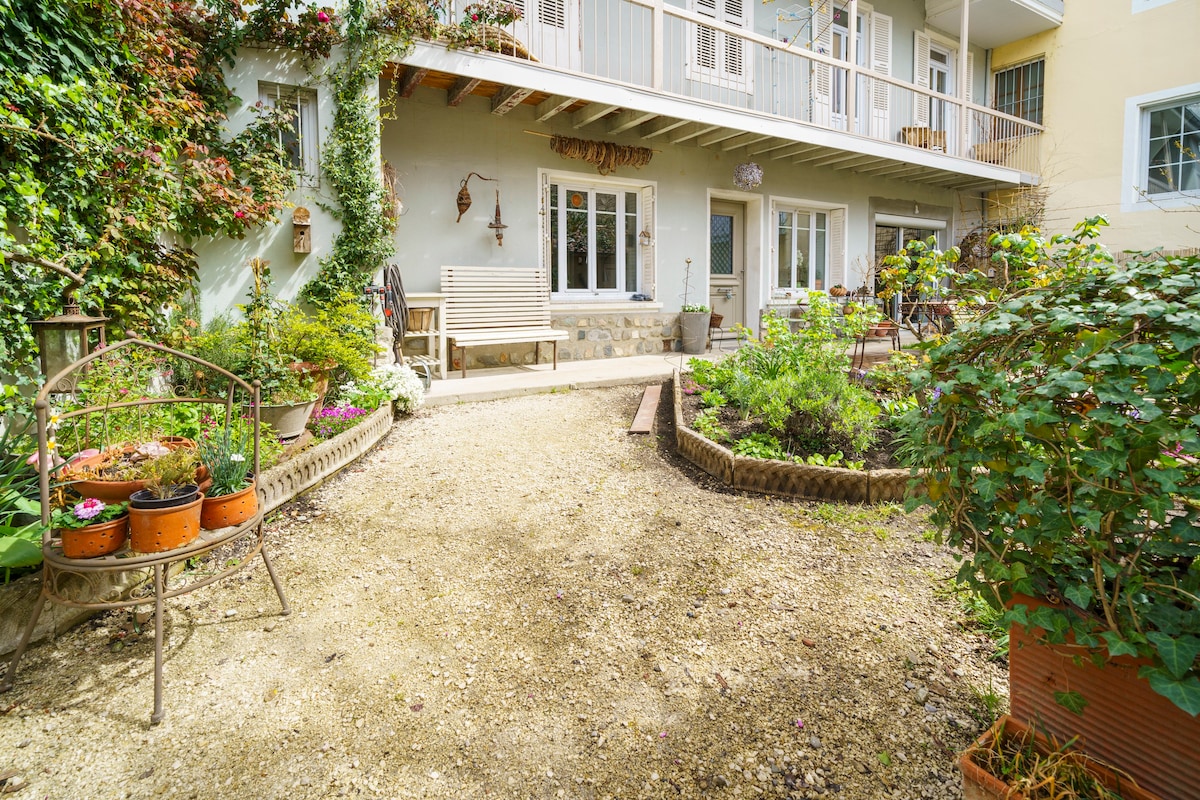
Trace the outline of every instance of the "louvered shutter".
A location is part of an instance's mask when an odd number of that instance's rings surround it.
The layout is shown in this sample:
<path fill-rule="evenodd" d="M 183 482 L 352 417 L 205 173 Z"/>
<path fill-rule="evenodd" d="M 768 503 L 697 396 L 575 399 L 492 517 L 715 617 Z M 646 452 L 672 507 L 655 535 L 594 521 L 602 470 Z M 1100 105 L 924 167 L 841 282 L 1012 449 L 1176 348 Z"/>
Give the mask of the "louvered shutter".
<path fill-rule="evenodd" d="M 829 218 L 830 267 L 827 285 L 846 284 L 846 254 L 845 231 L 845 210 L 841 208 L 830 211 Z"/>
<path fill-rule="evenodd" d="M 830 65 L 813 61 L 811 87 L 812 123 L 828 127 L 832 126 L 832 69 Z M 828 0 L 810 0 L 812 27 L 812 49 L 825 55 L 831 55 L 832 47 L 832 19 Z"/>
<path fill-rule="evenodd" d="M 552 212 L 550 198 L 550 180 L 548 174 L 541 174 L 540 198 L 541 210 L 539 214 L 539 233 L 541 245 L 541 266 L 551 278 L 552 285 L 558 268 L 556 256 L 552 249 L 551 220 L 550 216 Z"/>
<path fill-rule="evenodd" d="M 890 16 L 874 13 L 871 17 L 871 32 L 870 67 L 875 72 L 891 76 L 891 54 L 892 20 Z M 890 84 L 872 79 L 871 104 L 871 134 L 873 138 L 891 139 L 890 118 Z"/>
<path fill-rule="evenodd" d="M 965 90 L 962 94 L 967 103 L 973 102 L 974 80 L 974 61 L 975 63 L 974 53 L 968 51 L 966 56 L 967 60 L 966 65 L 966 85 Z"/>
<path fill-rule="evenodd" d="M 642 278 L 640 292 L 648 296 L 652 299 L 656 299 L 656 265 L 655 256 L 657 245 L 657 235 L 655 223 L 655 213 L 656 201 L 654 187 L 644 187 L 641 191 L 642 215 L 642 230 L 650 232 L 652 239 L 652 245 L 641 247 L 642 263 Z"/>
<path fill-rule="evenodd" d="M 706 76 L 711 77 L 710 71 L 715 71 L 719 65 L 718 46 L 718 32 L 713 28 L 697 25 L 695 35 L 695 64 Z M 694 0 L 693 9 L 697 14 L 714 19 L 718 18 L 717 0 Z"/>
<path fill-rule="evenodd" d="M 732 81 L 735 87 L 749 92 L 749 68 L 744 40 L 735 35 L 723 34 L 723 68 Z M 743 29 L 750 27 L 745 0 L 723 0 L 721 20 L 731 27 Z"/>
<path fill-rule="evenodd" d="M 927 34 L 915 31 L 914 56 L 914 76 L 913 81 L 916 86 L 928 90 L 930 86 L 930 50 L 931 40 Z M 929 120 L 930 101 L 927 95 L 917 94 L 914 103 L 914 125 L 921 127 L 929 127 Z"/>
<path fill-rule="evenodd" d="M 563 30 L 566 26 L 566 0 L 537 0 L 537 18 L 540 23 Z"/>

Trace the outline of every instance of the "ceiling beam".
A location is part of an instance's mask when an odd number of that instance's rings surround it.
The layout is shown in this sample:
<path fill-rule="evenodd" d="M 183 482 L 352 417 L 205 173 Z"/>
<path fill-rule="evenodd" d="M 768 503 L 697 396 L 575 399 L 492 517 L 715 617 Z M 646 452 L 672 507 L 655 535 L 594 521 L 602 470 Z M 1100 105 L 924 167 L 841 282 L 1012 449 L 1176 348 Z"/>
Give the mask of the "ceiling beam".
<path fill-rule="evenodd" d="M 707 136 L 698 140 L 698 145 L 702 147 L 708 147 L 728 140 L 744 133 L 736 129 L 730 129 L 726 128 L 711 136 Z"/>
<path fill-rule="evenodd" d="M 792 140 L 783 139 L 773 142 L 761 147 L 750 150 L 749 152 L 750 156 L 759 155 L 797 144 Z"/>
<path fill-rule="evenodd" d="M 537 105 L 535 109 L 535 118 L 540 122 L 544 122 L 564 111 L 571 105 L 576 102 L 576 98 L 560 95 L 553 95 Z"/>
<path fill-rule="evenodd" d="M 671 131 L 688 124 L 687 119 L 664 118 L 660 118 L 642 126 L 638 133 L 642 139 L 650 139 Z"/>
<path fill-rule="evenodd" d="M 573 128 L 578 129 L 582 128 L 594 122 L 619 109 L 621 106 L 613 105 L 608 105 L 600 103 L 592 103 L 585 107 L 578 110 L 571 115 L 571 123 Z"/>
<path fill-rule="evenodd" d="M 824 158 L 820 155 L 807 157 L 793 160 L 793 164 L 797 164 L 811 161 L 815 162 L 814 166 L 823 167 L 862 158 L 862 153 L 844 153 L 835 157 L 830 157 Z"/>
<path fill-rule="evenodd" d="M 682 131 L 672 136 L 670 141 L 674 144 L 678 144 L 714 131 L 722 126 L 716 125 L 693 124 Z"/>
<path fill-rule="evenodd" d="M 857 157 L 849 160 L 834 167 L 839 170 L 852 169 L 856 167 L 870 163 L 877 163 L 880 159 L 875 156 L 865 156 L 861 154 L 856 154 Z"/>
<path fill-rule="evenodd" d="M 788 157 L 818 150 L 822 149 L 819 145 L 807 144 L 803 144 L 781 152 L 776 152 L 771 155 L 772 159 L 777 160 Z"/>
<path fill-rule="evenodd" d="M 727 152 L 734 149 L 751 145 L 773 137 L 766 134 L 743 134 L 743 135 L 728 141 L 722 145 L 721 149 Z"/>
<path fill-rule="evenodd" d="M 534 90 L 521 87 L 508 86 L 503 88 L 492 97 L 492 114 L 499 116 L 503 116 L 516 107 L 527 97 L 532 94 Z"/>
<path fill-rule="evenodd" d="M 465 78 L 459 78 L 448 92 L 447 99 L 447 105 L 450 107 L 458 107 L 461 103 L 482 81 L 477 79 Z"/>
<path fill-rule="evenodd" d="M 404 79 L 398 93 L 400 97 L 406 98 L 410 98 L 413 92 L 429 72 L 429 69 L 421 68 L 407 67 Z"/>
<path fill-rule="evenodd" d="M 653 119 L 659 115 L 655 112 L 633 111 L 626 110 L 620 113 L 609 122 L 608 132 L 611 136 L 622 133 L 638 126 Z"/>

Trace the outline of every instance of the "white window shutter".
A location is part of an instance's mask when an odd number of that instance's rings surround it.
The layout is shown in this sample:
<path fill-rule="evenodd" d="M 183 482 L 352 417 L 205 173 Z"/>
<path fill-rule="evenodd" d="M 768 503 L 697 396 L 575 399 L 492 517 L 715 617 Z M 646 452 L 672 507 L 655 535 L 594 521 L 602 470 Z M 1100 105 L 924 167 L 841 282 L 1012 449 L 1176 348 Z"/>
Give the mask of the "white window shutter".
<path fill-rule="evenodd" d="M 968 51 L 966 57 L 966 85 L 965 90 L 962 95 L 967 103 L 974 102 L 973 98 L 974 84 L 974 70 L 975 58 L 973 52 Z"/>
<path fill-rule="evenodd" d="M 832 88 L 833 78 L 831 65 L 813 61 L 811 87 L 812 123 L 828 127 L 832 126 Z M 812 37 L 811 47 L 817 52 L 830 56 L 832 49 L 832 18 L 828 0 L 810 0 L 811 13 Z"/>
<path fill-rule="evenodd" d="M 871 31 L 870 68 L 875 72 L 890 76 L 892 72 L 891 51 L 892 17 L 874 12 L 871 18 Z M 871 137 L 887 140 L 891 140 L 890 115 L 890 99 L 891 85 L 885 82 L 872 79 L 872 87 L 870 99 L 871 107 Z"/>
<path fill-rule="evenodd" d="M 931 41 L 928 35 L 917 30 L 914 34 L 914 76 L 913 81 L 916 86 L 928 90 L 930 86 L 930 51 Z M 918 94 L 914 102 L 914 124 L 919 127 L 929 127 L 929 100 L 926 95 Z"/>
<path fill-rule="evenodd" d="M 540 252 L 541 256 L 541 265 L 548 275 L 552 275 L 557 268 L 557 261 L 552 250 L 551 221 L 550 182 L 548 174 L 542 174 L 540 196 L 541 210 L 539 214 L 539 232 L 541 244 Z"/>
<path fill-rule="evenodd" d="M 846 285 L 846 254 L 845 231 L 845 209 L 838 208 L 829 211 L 829 226 L 830 266 L 827 285 L 831 287 L 838 284 Z"/>
<path fill-rule="evenodd" d="M 655 254 L 657 247 L 657 235 L 655 223 L 655 199 L 654 187 L 644 187 L 641 191 L 642 215 L 642 230 L 649 232 L 652 238 L 652 244 L 648 246 L 641 246 L 642 264 L 642 276 L 640 292 L 648 296 L 653 300 L 656 296 L 656 273 Z"/>

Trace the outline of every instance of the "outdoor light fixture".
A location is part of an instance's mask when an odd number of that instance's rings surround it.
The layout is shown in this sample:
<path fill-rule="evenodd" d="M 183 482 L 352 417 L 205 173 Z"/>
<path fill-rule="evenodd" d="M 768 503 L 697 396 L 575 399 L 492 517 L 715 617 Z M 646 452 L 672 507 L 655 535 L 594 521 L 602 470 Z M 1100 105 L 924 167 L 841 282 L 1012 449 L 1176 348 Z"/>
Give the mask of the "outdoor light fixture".
<path fill-rule="evenodd" d="M 651 232 L 648 230 L 643 230 L 638 235 L 639 244 L 643 246 L 649 246 L 653 244 L 653 238 Z"/>
<path fill-rule="evenodd" d="M 503 246 L 503 232 L 508 226 L 502 223 L 501 217 L 500 200 L 500 192 L 498 187 L 496 190 L 496 199 L 495 212 L 493 221 L 488 224 L 488 228 L 494 230 L 498 246 Z"/>
<path fill-rule="evenodd" d="M 471 177 L 476 177 L 482 180 L 489 181 L 498 182 L 497 179 L 487 178 L 472 171 L 465 178 L 460 181 L 460 187 L 456 199 L 456 203 L 459 214 L 455 222 L 460 222 L 462 217 L 470 207 L 472 203 L 472 199 L 468 190 L 468 183 Z"/>

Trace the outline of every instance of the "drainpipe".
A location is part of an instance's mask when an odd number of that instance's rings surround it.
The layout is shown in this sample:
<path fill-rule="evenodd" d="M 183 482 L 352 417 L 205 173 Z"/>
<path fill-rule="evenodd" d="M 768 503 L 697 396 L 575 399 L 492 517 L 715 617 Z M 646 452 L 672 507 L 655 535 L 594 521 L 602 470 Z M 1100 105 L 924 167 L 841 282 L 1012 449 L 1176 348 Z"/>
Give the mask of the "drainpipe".
<path fill-rule="evenodd" d="M 967 66 L 969 42 L 968 34 L 969 28 L 969 12 L 970 0 L 961 0 L 960 40 L 958 72 L 959 98 L 962 104 L 959 125 L 959 139 L 958 156 L 967 158 L 969 147 L 969 128 L 970 114 L 966 106 L 967 90 Z"/>

